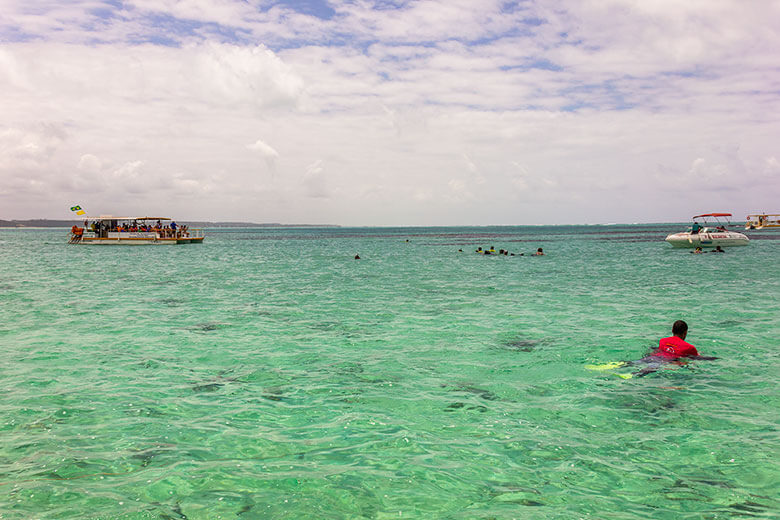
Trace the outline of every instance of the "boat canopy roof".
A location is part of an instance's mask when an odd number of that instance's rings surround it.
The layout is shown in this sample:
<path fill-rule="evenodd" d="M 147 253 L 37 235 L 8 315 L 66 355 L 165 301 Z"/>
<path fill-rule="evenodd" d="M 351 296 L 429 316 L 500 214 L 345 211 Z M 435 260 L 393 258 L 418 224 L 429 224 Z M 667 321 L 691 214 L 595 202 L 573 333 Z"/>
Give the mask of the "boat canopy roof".
<path fill-rule="evenodd" d="M 733 215 L 730 213 L 712 213 L 708 214 L 703 214 L 694 216 L 693 219 L 707 217 L 730 217 Z"/>
<path fill-rule="evenodd" d="M 756 213 L 758 214 L 753 214 L 747 215 L 746 219 L 750 219 L 752 217 L 780 217 L 780 214 L 779 214 L 778 214 Z"/>
<path fill-rule="evenodd" d="M 112 220 L 123 221 L 125 220 L 130 221 L 138 221 L 151 220 L 158 221 L 168 221 L 173 219 L 166 217 L 159 217 L 147 216 L 133 217 L 134 216 L 127 217 L 106 215 L 102 215 L 97 217 L 86 217 L 85 221 L 86 220 L 103 221 L 114 221 Z"/>

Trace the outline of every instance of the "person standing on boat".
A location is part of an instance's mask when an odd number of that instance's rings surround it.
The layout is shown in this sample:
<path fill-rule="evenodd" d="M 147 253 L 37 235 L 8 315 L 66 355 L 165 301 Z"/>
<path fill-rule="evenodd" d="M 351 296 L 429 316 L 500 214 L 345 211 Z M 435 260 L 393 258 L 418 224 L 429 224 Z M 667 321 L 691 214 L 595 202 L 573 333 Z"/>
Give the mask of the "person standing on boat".
<path fill-rule="evenodd" d="M 176 237 L 176 232 L 177 226 L 176 222 L 172 220 L 170 225 L 171 231 L 173 237 Z"/>
<path fill-rule="evenodd" d="M 701 229 L 701 225 L 697 222 L 694 222 L 692 226 L 691 233 L 692 234 L 698 234 Z"/>

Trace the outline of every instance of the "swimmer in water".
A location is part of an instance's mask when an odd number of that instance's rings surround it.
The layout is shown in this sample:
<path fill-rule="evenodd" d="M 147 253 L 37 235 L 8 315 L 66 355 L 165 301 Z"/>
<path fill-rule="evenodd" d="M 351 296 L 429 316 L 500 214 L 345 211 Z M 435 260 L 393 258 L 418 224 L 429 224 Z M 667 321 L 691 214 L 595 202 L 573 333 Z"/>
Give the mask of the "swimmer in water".
<path fill-rule="evenodd" d="M 665 365 L 671 363 L 675 363 L 679 364 L 680 359 L 714 360 L 718 359 L 717 357 L 705 356 L 700 356 L 695 346 L 685 341 L 687 335 L 688 327 L 686 322 L 682 320 L 676 320 L 672 327 L 672 336 L 660 340 L 658 348 L 640 360 L 627 362 L 626 365 L 639 366 L 645 367 L 633 374 L 638 377 L 642 377 L 656 371 Z"/>
<path fill-rule="evenodd" d="M 537 251 L 532 255 L 535 256 L 544 256 L 543 250 L 541 247 L 537 249 Z"/>

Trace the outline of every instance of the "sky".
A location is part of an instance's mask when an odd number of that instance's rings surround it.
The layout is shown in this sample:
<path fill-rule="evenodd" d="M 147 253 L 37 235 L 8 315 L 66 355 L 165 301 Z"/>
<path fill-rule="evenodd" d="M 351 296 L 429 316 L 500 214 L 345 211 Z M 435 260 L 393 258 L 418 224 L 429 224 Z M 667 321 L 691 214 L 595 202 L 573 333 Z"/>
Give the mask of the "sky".
<path fill-rule="evenodd" d="M 732 212 L 738 221 L 749 213 L 780 211 L 780 0 L 85 0 L 0 0 L 0 219 L 71 218 L 70 207 L 78 203 L 91 215 L 167 215 L 182 220 L 238 221 L 375 226 L 678 222 L 704 212 Z"/>

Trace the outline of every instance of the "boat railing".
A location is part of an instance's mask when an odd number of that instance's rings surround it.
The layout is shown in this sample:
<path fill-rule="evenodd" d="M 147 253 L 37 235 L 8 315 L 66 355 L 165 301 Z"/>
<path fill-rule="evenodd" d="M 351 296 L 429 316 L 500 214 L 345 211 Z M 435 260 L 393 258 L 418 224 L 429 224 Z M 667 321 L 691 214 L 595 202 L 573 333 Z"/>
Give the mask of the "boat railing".
<path fill-rule="evenodd" d="M 158 236 L 155 232 L 141 231 L 132 232 L 126 231 L 112 231 L 107 233 L 107 238 L 111 239 L 112 238 L 118 239 L 125 238 L 150 238 L 154 239 Z"/>
<path fill-rule="evenodd" d="M 170 239 L 177 238 L 175 239 L 188 238 L 201 238 L 205 236 L 203 230 L 198 228 L 187 228 L 184 232 L 180 229 L 175 231 L 169 230 L 165 230 L 159 234 L 158 238 L 163 239 Z"/>

